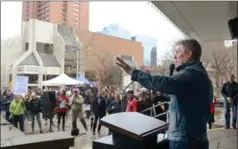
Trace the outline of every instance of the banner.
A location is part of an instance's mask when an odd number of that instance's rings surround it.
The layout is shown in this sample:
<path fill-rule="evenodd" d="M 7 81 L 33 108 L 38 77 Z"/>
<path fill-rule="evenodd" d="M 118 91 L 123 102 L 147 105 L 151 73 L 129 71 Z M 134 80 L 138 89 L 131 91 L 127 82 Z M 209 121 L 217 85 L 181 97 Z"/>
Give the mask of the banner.
<path fill-rule="evenodd" d="M 14 94 L 17 95 L 26 95 L 28 92 L 28 76 L 16 76 L 16 78 L 14 88 Z"/>

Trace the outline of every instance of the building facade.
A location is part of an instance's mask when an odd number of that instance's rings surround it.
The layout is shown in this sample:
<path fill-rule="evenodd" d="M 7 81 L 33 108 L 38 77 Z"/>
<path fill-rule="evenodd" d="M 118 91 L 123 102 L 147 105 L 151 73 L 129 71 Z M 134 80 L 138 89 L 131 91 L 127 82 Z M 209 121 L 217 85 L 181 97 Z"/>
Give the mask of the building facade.
<path fill-rule="evenodd" d="M 152 48 L 157 47 L 157 42 L 156 38 L 155 38 L 148 36 L 143 35 L 139 35 L 137 36 L 131 37 L 131 40 L 139 42 L 141 42 L 143 47 L 144 63 L 145 66 L 150 66 L 151 62 L 151 52 Z"/>
<path fill-rule="evenodd" d="M 157 59 L 158 61 L 157 56 L 157 47 L 153 47 L 151 51 L 151 66 L 153 67 L 157 66 Z"/>
<path fill-rule="evenodd" d="M 48 1 L 34 1 L 36 2 L 30 1 L 25 1 L 23 2 L 22 3 L 22 19 L 23 21 L 27 21 L 30 19 L 36 19 L 44 21 L 53 23 L 54 24 L 61 24 L 72 27 L 78 29 L 78 28 L 82 29 L 89 30 L 89 2 L 71 1 L 73 2 L 63 1 L 54 2 Z"/>
<path fill-rule="evenodd" d="M 5 41 L 1 44 L 1 86 L 4 87 L 8 86 L 14 89 L 14 83 L 17 76 L 28 76 L 29 80 L 28 85 L 41 87 L 41 82 L 52 78 L 64 72 L 65 58 L 65 50 L 76 50 L 81 49 L 82 43 L 78 42 L 73 29 L 66 26 L 54 24 L 34 19 L 22 23 L 22 27 L 21 36 L 16 38 Z"/>
<path fill-rule="evenodd" d="M 115 65 L 115 61 L 117 56 L 121 57 L 123 59 L 129 63 L 132 67 L 136 67 L 137 68 L 143 65 L 143 48 L 141 43 L 133 41 L 115 37 L 93 32 L 87 32 L 83 30 L 78 30 L 77 33 L 79 39 L 83 44 L 86 47 L 82 50 L 83 52 L 85 71 L 92 71 L 97 74 L 98 81 L 100 81 L 100 77 L 99 70 L 104 70 L 109 65 Z M 128 79 L 124 79 L 129 77 L 128 75 L 124 73 L 123 75 L 122 84 L 122 88 L 129 84 Z M 76 55 L 76 54 L 72 52 L 70 53 L 66 53 L 66 57 L 70 59 L 75 59 Z M 73 69 L 71 73 L 75 73 Z M 138 85 L 134 85 L 135 88 Z"/>
<path fill-rule="evenodd" d="M 107 26 L 102 29 L 103 30 L 99 32 L 99 33 L 107 35 L 121 38 L 130 40 L 131 38 L 131 32 L 126 30 L 118 24 L 111 24 Z"/>
<path fill-rule="evenodd" d="M 99 33 L 107 35 L 116 37 L 130 40 L 138 42 L 141 42 L 143 47 L 144 62 L 142 63 L 147 66 L 151 66 L 152 61 L 151 57 L 151 53 L 153 48 L 157 48 L 157 42 L 156 38 L 155 38 L 148 36 L 143 35 L 133 36 L 132 38 L 131 34 L 132 35 L 130 31 L 128 31 L 122 27 L 118 24 L 110 24 L 102 29 Z M 153 59 L 153 64 L 155 64 L 154 61 Z M 156 54 L 156 59 L 157 59 L 157 55 Z M 155 56 L 153 57 L 154 59 L 155 57 Z"/>

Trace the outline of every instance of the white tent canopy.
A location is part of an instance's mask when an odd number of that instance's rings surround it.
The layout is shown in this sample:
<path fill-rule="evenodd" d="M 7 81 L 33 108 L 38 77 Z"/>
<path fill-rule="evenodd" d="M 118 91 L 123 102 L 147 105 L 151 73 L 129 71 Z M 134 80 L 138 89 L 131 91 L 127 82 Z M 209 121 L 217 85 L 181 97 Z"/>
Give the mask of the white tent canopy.
<path fill-rule="evenodd" d="M 83 82 L 77 80 L 70 77 L 65 74 L 62 74 L 52 79 L 45 81 L 42 82 L 42 85 L 45 86 L 57 86 L 68 85 L 72 85 L 83 84 Z"/>

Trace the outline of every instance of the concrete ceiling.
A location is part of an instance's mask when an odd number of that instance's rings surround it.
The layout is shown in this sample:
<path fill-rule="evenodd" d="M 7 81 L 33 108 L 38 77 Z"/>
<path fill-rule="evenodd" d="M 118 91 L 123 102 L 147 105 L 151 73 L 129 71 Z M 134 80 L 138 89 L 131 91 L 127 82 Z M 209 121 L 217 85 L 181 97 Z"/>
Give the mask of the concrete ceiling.
<path fill-rule="evenodd" d="M 235 1 L 193 1 L 182 1 L 184 2 L 175 1 L 171 2 L 167 1 L 153 1 L 152 3 L 162 12 L 179 28 L 188 36 L 199 40 L 204 42 L 213 41 L 229 40 L 231 37 L 227 23 L 229 19 L 233 19 L 233 18 L 237 17 L 237 2 Z"/>

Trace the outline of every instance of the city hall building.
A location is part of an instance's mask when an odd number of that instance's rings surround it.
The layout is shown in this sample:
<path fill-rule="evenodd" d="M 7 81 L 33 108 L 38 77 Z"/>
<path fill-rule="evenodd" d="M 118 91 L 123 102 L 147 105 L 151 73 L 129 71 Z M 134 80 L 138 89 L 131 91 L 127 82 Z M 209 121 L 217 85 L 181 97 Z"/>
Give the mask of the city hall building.
<path fill-rule="evenodd" d="M 28 85 L 42 87 L 41 84 L 42 81 L 50 79 L 64 72 L 65 56 L 65 51 L 70 50 L 80 50 L 83 46 L 81 42 L 77 38 L 73 29 L 69 27 L 61 25 L 54 24 L 34 19 L 32 19 L 26 22 L 22 22 L 21 36 L 6 40 L 1 42 L 1 87 L 9 87 L 14 88 L 14 83 L 16 79 L 16 76 L 28 76 L 29 80 Z M 83 62 L 79 60 L 80 66 L 80 72 L 84 72 Z"/>

